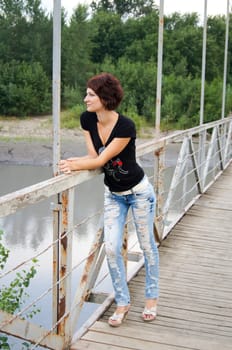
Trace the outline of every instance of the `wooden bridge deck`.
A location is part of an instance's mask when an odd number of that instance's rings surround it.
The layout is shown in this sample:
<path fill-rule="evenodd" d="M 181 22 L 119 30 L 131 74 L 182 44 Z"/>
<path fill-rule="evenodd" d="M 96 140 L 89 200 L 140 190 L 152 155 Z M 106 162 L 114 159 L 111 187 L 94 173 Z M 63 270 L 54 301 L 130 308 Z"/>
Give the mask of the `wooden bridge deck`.
<path fill-rule="evenodd" d="M 129 284 L 132 298 L 132 305 L 126 321 L 120 328 L 109 327 L 106 321 L 113 312 L 115 305 L 110 308 L 82 337 L 71 349 L 76 350 L 86 349 L 101 350 L 127 349 L 148 350 L 182 350 L 186 349 L 197 350 L 232 350 L 232 166 L 230 166 L 216 182 L 197 202 L 174 228 L 168 238 L 163 241 L 159 249 L 160 253 L 160 296 L 157 320 L 146 325 L 140 318 L 144 303 L 144 268 L 136 276 Z"/>

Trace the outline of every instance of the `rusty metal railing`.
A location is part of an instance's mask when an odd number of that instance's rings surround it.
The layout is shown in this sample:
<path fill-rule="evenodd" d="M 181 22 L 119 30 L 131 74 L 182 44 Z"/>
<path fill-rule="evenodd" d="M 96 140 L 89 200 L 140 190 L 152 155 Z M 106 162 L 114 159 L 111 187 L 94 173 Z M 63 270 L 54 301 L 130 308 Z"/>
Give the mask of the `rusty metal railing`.
<path fill-rule="evenodd" d="M 106 277 L 107 271 L 104 266 L 105 258 L 103 239 L 103 228 L 100 224 L 96 229 L 96 234 L 88 255 L 81 261 L 85 263 L 80 281 L 72 297 L 71 287 L 77 266 L 72 263 L 72 253 L 73 233 L 76 228 L 73 220 L 75 204 L 74 191 L 79 185 L 100 175 L 101 170 L 76 172 L 70 175 L 61 175 L 6 195 L 0 197 L 0 218 L 17 212 L 22 209 L 55 196 L 56 200 L 52 207 L 53 213 L 53 242 L 46 249 L 51 249 L 53 253 L 53 284 L 32 302 L 15 315 L 0 311 L 0 332 L 8 334 L 28 341 L 32 344 L 30 350 L 35 349 L 40 346 L 51 349 L 59 350 L 68 348 L 72 341 L 78 338 L 110 304 L 113 300 L 114 294 L 99 290 L 101 280 Z M 157 197 L 156 217 L 154 219 L 154 230 L 158 244 L 168 235 L 173 227 L 194 203 L 220 175 L 230 163 L 232 158 L 232 116 L 221 120 L 159 138 L 140 144 L 137 148 L 137 156 L 144 167 L 155 189 Z M 53 319 L 51 329 L 46 329 L 23 317 L 26 310 L 44 298 L 48 293 L 52 293 L 52 305 Z M 143 258 L 138 246 L 129 215 L 125 233 L 125 246 L 128 250 L 124 256 L 128 263 L 128 279 L 129 281 L 143 264 Z M 80 328 L 76 329 L 77 322 L 86 302 L 100 303 L 94 313 Z M 3 271 L 1 277 L 14 273 L 18 268 L 27 263 L 25 259 L 9 271 Z M 149 154 L 149 167 L 145 164 Z M 37 251 L 37 256 L 44 253 Z M 79 211 L 85 209 L 77 206 Z M 131 267 L 129 261 L 135 262 Z M 100 282 L 98 277 L 101 272 Z"/>

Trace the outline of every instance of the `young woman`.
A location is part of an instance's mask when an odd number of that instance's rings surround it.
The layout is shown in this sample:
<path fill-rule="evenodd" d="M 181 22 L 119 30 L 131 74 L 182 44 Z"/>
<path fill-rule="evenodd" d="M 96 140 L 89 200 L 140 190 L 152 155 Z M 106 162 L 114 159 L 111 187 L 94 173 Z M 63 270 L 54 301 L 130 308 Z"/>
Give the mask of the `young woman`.
<path fill-rule="evenodd" d="M 153 225 L 155 206 L 155 196 L 153 188 L 143 170 L 136 161 L 135 145 L 136 133 L 135 126 L 132 120 L 115 111 L 123 97 L 123 91 L 120 83 L 117 78 L 108 73 L 102 73 L 91 78 L 87 83 L 87 92 L 84 101 L 88 110 L 81 115 L 81 125 L 84 131 L 88 153 L 86 157 L 73 158 L 60 161 L 60 170 L 65 173 L 77 170 L 88 170 L 103 167 L 105 188 L 104 201 L 104 237 L 107 260 L 115 293 L 116 309 L 114 313 L 109 319 L 109 325 L 115 327 L 120 326 L 128 312 L 130 305 L 130 297 L 128 288 L 125 268 L 121 252 L 124 227 L 129 207 L 131 209 L 140 245 L 144 255 L 146 275 L 145 302 L 145 307 L 142 313 L 143 321 L 153 321 L 156 317 L 157 310 L 159 271 L 159 256 L 153 233 Z"/>

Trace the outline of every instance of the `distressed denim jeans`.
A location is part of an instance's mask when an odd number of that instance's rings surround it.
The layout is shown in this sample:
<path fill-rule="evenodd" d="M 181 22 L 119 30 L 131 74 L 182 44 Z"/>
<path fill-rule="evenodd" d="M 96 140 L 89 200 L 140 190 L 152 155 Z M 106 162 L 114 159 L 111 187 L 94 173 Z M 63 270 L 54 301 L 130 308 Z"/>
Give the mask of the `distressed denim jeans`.
<path fill-rule="evenodd" d="M 141 189 L 130 194 L 123 195 L 112 192 L 106 187 L 105 191 L 104 212 L 104 237 L 107 260 L 108 265 L 115 293 L 115 299 L 117 306 L 124 306 L 130 304 L 130 298 L 124 262 L 121 252 L 123 240 L 123 236 L 124 228 L 128 211 L 131 208 L 135 226 L 140 246 L 143 252 L 145 265 L 146 276 L 145 299 L 154 299 L 158 298 L 159 290 L 159 255 L 153 232 L 153 227 L 155 207 L 155 196 L 153 188 L 146 175 L 142 181 L 144 184 Z"/>

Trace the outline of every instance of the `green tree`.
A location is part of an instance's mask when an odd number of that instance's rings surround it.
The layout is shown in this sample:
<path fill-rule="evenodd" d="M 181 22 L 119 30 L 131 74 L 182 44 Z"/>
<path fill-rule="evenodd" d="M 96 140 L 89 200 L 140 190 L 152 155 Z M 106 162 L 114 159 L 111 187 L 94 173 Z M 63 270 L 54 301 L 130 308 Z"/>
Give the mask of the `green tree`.
<path fill-rule="evenodd" d="M 169 127 L 177 124 L 180 119 L 183 128 L 195 126 L 195 116 L 199 115 L 200 97 L 201 82 L 200 79 L 193 79 L 189 76 L 190 77 L 177 76 L 174 72 L 168 76 L 164 76 L 162 99 L 162 105 L 163 125 L 167 125 Z M 198 121 L 196 125 L 200 122 Z"/>
<path fill-rule="evenodd" d="M 91 5 L 92 9 L 95 13 L 97 11 L 112 12 L 116 13 L 121 17 L 138 17 L 149 14 L 151 10 L 152 11 L 155 7 L 157 10 L 157 5 L 156 5 L 154 0 L 131 0 L 127 1 L 121 0 L 101 0 L 99 1 L 92 1 Z"/>
<path fill-rule="evenodd" d="M 163 70 L 165 75 L 168 75 L 176 71 L 177 68 L 180 73 L 180 62 L 185 65 L 182 71 L 184 75 L 190 75 L 194 77 L 200 76 L 201 72 L 202 52 L 202 29 L 199 25 L 199 20 L 198 15 L 194 13 L 190 14 L 181 15 L 177 13 L 172 14 L 172 15 L 165 17 L 164 24 L 165 22 L 164 41 L 164 59 Z"/>
<path fill-rule="evenodd" d="M 66 97 L 64 102 L 67 104 L 68 95 L 71 95 L 73 90 L 75 91 L 77 99 L 76 102 L 78 102 L 78 98 L 82 95 L 86 85 L 86 79 L 92 74 L 93 70 L 93 65 L 90 59 L 91 52 L 92 48 L 91 37 L 91 28 L 89 23 L 87 19 L 88 15 L 87 6 L 79 5 L 74 12 L 70 20 L 69 26 L 65 26 L 64 29 L 62 52 L 63 61 L 62 80 L 64 84 L 66 93 Z"/>
<path fill-rule="evenodd" d="M 155 58 L 156 59 L 157 54 L 158 32 L 158 23 L 159 19 L 157 10 L 153 10 L 145 16 L 137 18 L 130 18 L 125 21 L 122 20 L 118 14 L 100 11 L 95 14 L 91 22 L 94 34 L 92 39 L 93 43 L 92 60 L 96 63 L 102 63 L 106 57 L 109 57 L 115 64 L 120 57 L 125 57 L 134 62 L 141 61 L 141 62 L 148 61 Z"/>
<path fill-rule="evenodd" d="M 221 16 L 216 16 L 214 17 L 209 17 L 207 21 L 207 54 L 206 58 L 207 62 L 206 69 L 206 81 L 212 81 L 218 77 L 223 78 L 224 59 L 225 37 L 225 17 Z"/>
<path fill-rule="evenodd" d="M 125 42 L 123 50 L 123 56 L 127 57 L 127 59 L 133 62 L 139 61 L 142 62 L 146 62 L 152 60 L 156 63 L 158 43 L 158 27 L 159 19 L 157 10 L 152 10 L 150 13 L 143 17 L 137 18 L 130 18 L 124 23 Z"/>
<path fill-rule="evenodd" d="M 91 21 L 92 31 L 92 42 L 93 46 L 91 59 L 95 63 L 102 63 L 107 56 L 111 57 L 111 59 L 115 62 L 123 55 L 125 46 L 126 35 L 124 31 L 124 27 L 123 22 L 118 14 L 107 12 L 100 11 L 96 13 L 93 17 Z"/>
<path fill-rule="evenodd" d="M 41 7 L 41 0 L 29 0 L 25 1 L 21 0 L 4 0 L 0 2 L 0 60 L 4 62 L 8 62 L 13 59 L 18 61 L 33 62 L 40 62 L 43 68 L 48 75 L 51 76 L 51 71 L 52 67 L 51 63 L 52 51 L 52 20 L 46 16 Z"/>

